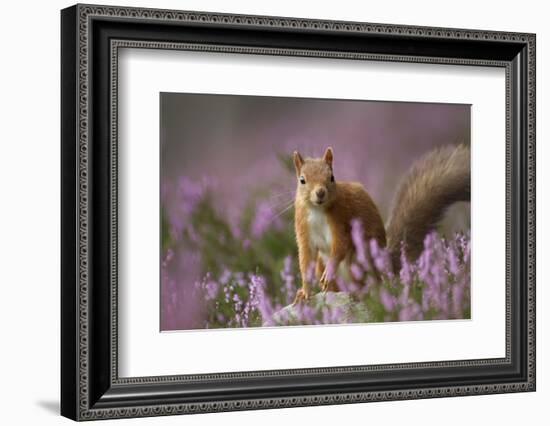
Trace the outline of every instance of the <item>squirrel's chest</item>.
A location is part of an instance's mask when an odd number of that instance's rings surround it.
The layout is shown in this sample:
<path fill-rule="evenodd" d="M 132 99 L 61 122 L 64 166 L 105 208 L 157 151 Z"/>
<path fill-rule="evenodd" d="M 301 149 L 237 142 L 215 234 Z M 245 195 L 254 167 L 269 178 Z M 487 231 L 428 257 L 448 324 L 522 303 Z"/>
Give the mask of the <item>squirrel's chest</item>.
<path fill-rule="evenodd" d="M 333 239 L 332 233 L 327 219 L 327 215 L 322 211 L 318 210 L 311 210 L 308 215 L 308 225 L 310 245 L 312 249 L 318 250 L 323 254 L 329 255 Z"/>

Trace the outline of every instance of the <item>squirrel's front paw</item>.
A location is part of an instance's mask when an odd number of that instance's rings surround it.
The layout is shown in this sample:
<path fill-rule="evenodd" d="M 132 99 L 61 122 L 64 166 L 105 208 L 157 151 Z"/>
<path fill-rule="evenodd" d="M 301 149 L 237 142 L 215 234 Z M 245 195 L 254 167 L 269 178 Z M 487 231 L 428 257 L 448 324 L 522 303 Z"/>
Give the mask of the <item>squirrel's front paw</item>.
<path fill-rule="evenodd" d="M 310 291 L 306 289 L 302 288 L 297 291 L 297 292 L 293 305 L 295 305 L 299 303 L 306 302 L 310 299 Z"/>

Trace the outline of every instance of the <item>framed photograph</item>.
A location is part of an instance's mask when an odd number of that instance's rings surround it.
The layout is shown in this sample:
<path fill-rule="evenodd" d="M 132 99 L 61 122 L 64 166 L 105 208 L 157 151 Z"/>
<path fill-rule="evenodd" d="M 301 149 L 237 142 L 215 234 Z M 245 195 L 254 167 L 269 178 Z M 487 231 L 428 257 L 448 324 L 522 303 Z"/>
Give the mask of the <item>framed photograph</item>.
<path fill-rule="evenodd" d="M 61 11 L 62 87 L 62 151 L 61 414 L 75 420 L 84 420 L 471 395 L 535 390 L 535 35 L 502 32 L 84 5 L 77 5 Z"/>

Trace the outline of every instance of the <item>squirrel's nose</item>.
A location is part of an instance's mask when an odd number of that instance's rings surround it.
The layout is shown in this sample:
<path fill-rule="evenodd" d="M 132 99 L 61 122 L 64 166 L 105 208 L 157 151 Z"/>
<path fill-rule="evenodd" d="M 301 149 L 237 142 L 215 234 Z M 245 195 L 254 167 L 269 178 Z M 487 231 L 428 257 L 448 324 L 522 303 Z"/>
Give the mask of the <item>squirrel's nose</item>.
<path fill-rule="evenodd" d="M 321 188 L 316 191 L 316 194 L 319 199 L 323 199 L 326 193 L 327 192 L 323 189 Z"/>

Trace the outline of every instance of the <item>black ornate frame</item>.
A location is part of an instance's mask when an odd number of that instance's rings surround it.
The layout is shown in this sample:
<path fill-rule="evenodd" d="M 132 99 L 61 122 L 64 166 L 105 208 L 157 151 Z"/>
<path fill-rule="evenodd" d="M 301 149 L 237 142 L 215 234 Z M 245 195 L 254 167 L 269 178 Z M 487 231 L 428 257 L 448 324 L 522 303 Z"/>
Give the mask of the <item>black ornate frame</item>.
<path fill-rule="evenodd" d="M 62 46 L 62 269 L 61 414 L 75 420 L 145 416 L 237 410 L 497 393 L 535 390 L 535 35 L 527 34 L 284 18 L 82 5 L 76 5 L 61 11 Z M 117 357 L 117 79 L 118 49 L 125 47 L 232 52 L 242 54 L 291 55 L 363 60 L 435 63 L 503 67 L 506 71 L 507 150 L 506 179 L 506 354 L 505 358 L 387 365 L 332 367 L 313 369 L 264 371 L 183 376 L 118 378 Z"/>

